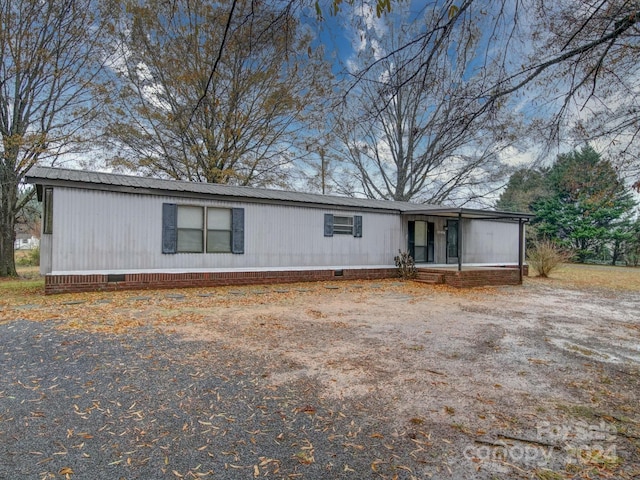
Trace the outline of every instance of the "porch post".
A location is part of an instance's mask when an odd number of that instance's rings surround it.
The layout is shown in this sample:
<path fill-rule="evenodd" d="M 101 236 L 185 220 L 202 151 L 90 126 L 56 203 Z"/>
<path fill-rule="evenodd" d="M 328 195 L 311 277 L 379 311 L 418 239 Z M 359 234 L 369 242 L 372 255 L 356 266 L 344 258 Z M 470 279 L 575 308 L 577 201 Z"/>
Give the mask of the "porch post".
<path fill-rule="evenodd" d="M 457 251 L 458 257 L 458 271 L 462 271 L 462 258 L 463 246 L 462 221 L 461 223 L 462 218 L 462 214 L 460 211 L 458 214 L 458 253 Z"/>
<path fill-rule="evenodd" d="M 523 282 L 524 255 L 524 222 L 522 218 L 519 218 L 519 231 L 518 242 L 519 242 L 518 255 L 519 281 L 521 285 Z"/>

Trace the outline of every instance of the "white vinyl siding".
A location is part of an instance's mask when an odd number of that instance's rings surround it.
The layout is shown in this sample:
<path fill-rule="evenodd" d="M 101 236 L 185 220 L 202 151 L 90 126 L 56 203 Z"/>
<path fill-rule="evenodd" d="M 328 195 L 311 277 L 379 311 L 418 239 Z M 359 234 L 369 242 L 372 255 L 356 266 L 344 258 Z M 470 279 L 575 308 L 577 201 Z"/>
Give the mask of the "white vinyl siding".
<path fill-rule="evenodd" d="M 65 214 L 56 216 L 55 240 L 52 246 L 50 272 L 157 271 L 175 270 L 234 269 L 304 267 L 336 267 L 393 265 L 393 256 L 401 249 L 406 249 L 406 239 L 402 235 L 401 218 L 397 213 L 354 212 L 275 204 L 265 204 L 160 195 L 135 194 L 63 187 L 56 187 L 56 212 Z M 244 242 L 242 254 L 219 254 L 183 253 L 174 255 L 162 253 L 163 203 L 197 207 L 244 210 Z M 347 235 L 323 236 L 324 213 L 339 216 L 362 216 L 362 238 L 355 239 Z"/>
<path fill-rule="evenodd" d="M 481 221 L 470 221 L 464 218 L 461 226 L 462 240 L 463 262 L 478 263 L 490 261 L 497 264 L 517 262 L 519 249 L 518 242 L 518 223 L 485 220 Z"/>

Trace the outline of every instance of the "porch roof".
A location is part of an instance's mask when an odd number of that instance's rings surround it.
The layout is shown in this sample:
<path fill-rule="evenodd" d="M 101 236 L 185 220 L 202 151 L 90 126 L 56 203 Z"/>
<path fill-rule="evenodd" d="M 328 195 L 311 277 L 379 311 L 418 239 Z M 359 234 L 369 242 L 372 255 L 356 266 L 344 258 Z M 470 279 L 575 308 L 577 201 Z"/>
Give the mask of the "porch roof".
<path fill-rule="evenodd" d="M 486 220 L 507 220 L 529 222 L 535 215 L 525 213 L 502 211 L 474 209 L 458 207 L 430 207 L 428 208 L 422 208 L 408 209 L 401 212 L 405 215 L 423 215 L 444 217 L 457 218 L 462 218 Z"/>

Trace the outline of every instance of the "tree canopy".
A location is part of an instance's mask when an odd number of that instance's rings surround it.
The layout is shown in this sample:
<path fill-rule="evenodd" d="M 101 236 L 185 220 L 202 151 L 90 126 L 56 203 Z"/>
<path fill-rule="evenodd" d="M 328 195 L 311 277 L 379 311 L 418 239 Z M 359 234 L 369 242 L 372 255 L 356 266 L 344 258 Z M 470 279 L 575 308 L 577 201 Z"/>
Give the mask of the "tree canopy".
<path fill-rule="evenodd" d="M 507 110 L 499 108 L 483 109 L 478 93 L 489 77 L 484 70 L 471 70 L 471 64 L 480 54 L 483 38 L 478 25 L 471 16 L 463 22 L 450 24 L 447 10 L 435 8 L 425 10 L 412 20 L 407 9 L 393 17 L 385 17 L 380 28 L 369 33 L 369 41 L 375 41 L 376 49 L 362 51 L 358 63 L 358 81 L 345 100 L 345 108 L 339 120 L 339 136 L 345 157 L 353 168 L 349 172 L 360 183 L 358 191 L 370 197 L 407 201 L 461 204 L 480 197 L 491 188 L 494 180 L 504 175 L 501 153 L 513 140 L 511 129 L 516 123 Z M 448 25 L 447 32 L 410 47 L 406 46 L 425 29 L 436 32 L 441 25 Z"/>
<path fill-rule="evenodd" d="M 110 2 L 99 2 L 91 0 L 0 0 L 0 43 L 2 50 L 0 71 L 0 276 L 16 276 L 13 248 L 16 217 L 30 199 L 29 195 L 21 196 L 19 190 L 20 184 L 30 168 L 40 162 L 54 162 L 63 155 L 81 152 L 87 144 L 87 135 L 92 132 L 98 111 L 97 93 L 100 86 L 98 81 L 108 55 L 105 49 L 105 31 L 111 26 L 105 13 L 110 10 Z"/>
<path fill-rule="evenodd" d="M 370 72 L 400 52 L 409 52 L 396 69 L 411 66 L 412 75 L 405 76 L 407 82 L 428 78 L 432 62 L 443 49 L 449 53 L 452 62 L 463 60 L 467 62 L 467 74 L 476 73 L 486 78 L 473 93 L 466 114 L 481 118 L 483 112 L 507 105 L 527 122 L 529 131 L 538 137 L 538 148 L 565 143 L 582 144 L 596 139 L 617 153 L 616 163 L 628 174 L 640 179 L 640 167 L 636 140 L 640 130 L 640 87 L 636 79 L 640 73 L 638 23 L 640 19 L 640 8 L 636 0 L 598 0 L 591 2 L 575 2 L 571 0 L 449 0 L 425 5 L 424 10 L 434 12 L 438 19 L 436 23 L 427 23 L 394 49 L 386 50 L 354 73 L 354 85 L 367 78 Z M 456 33 L 463 27 L 481 32 L 480 44 L 482 48 L 474 55 L 461 57 L 455 54 L 461 46 Z M 399 0 L 391 4 L 392 11 L 399 10 L 405 3 Z M 452 87 L 455 92 L 460 84 L 454 83 Z"/>
<path fill-rule="evenodd" d="M 619 259 L 626 242 L 633 241 L 632 226 L 636 204 L 630 192 L 609 160 L 604 159 L 589 145 L 566 154 L 561 154 L 550 168 L 528 171 L 520 171 L 512 175 L 508 185 L 496 206 L 501 209 L 520 209 L 536 214 L 533 224 L 535 235 L 540 238 L 547 238 L 571 249 L 578 261 L 607 258 L 614 263 Z"/>
<path fill-rule="evenodd" d="M 110 164 L 153 175 L 186 180 L 247 185 L 283 185 L 283 167 L 292 162 L 292 136 L 312 102 L 322 98 L 328 71 L 320 56 L 311 50 L 310 35 L 286 6 L 278 10 L 267 3 L 226 1 L 214 3 L 203 0 L 177 0 L 173 2 L 147 0 L 127 3 L 117 40 L 122 51 L 121 62 L 117 69 L 121 87 L 113 105 L 113 120 L 107 132 L 117 153 Z"/>

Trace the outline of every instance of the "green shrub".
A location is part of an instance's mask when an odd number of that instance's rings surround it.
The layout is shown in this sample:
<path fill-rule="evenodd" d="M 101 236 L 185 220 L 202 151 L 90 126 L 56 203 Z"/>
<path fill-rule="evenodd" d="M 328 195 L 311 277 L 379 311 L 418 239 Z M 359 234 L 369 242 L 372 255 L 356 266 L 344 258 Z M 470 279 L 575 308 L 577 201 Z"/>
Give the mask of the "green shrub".
<path fill-rule="evenodd" d="M 40 250 L 38 246 L 36 248 L 29 250 L 27 254 L 19 257 L 16 260 L 16 264 L 19 266 L 39 266 L 40 262 Z"/>
<path fill-rule="evenodd" d="M 398 270 L 398 276 L 403 279 L 410 279 L 415 278 L 417 273 L 414 260 L 408 252 L 403 252 L 399 250 L 399 255 L 394 258 L 395 264 Z"/>
<path fill-rule="evenodd" d="M 553 242 L 548 240 L 535 241 L 532 249 L 527 256 L 527 262 L 531 268 L 535 270 L 540 277 L 548 277 L 550 273 L 558 268 L 561 264 L 566 262 L 571 258 L 572 254 L 563 249 Z"/>

